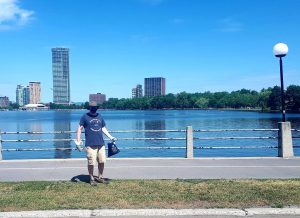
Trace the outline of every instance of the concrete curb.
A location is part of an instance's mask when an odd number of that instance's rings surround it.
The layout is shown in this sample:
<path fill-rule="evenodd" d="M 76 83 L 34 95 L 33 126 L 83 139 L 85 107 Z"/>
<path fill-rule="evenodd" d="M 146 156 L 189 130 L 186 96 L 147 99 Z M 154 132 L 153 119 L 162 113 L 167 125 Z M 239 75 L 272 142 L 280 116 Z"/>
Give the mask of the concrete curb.
<path fill-rule="evenodd" d="M 174 209 L 110 209 L 88 210 L 72 210 L 40 211 L 32 211 L 10 212 L 0 212 L 0 218 L 34 217 L 49 217 L 53 218 L 58 217 L 100 217 L 111 216 L 109 217 L 118 216 L 202 216 L 239 216 L 246 217 L 244 216 L 265 215 L 300 215 L 300 208 L 251 208 L 242 210 L 240 209 L 182 209 L 178 210 Z"/>
<path fill-rule="evenodd" d="M 251 216 L 256 215 L 272 215 L 270 214 L 279 215 L 300 215 L 300 208 L 248 208 L 250 209 L 246 209 L 247 213 L 247 215 Z"/>

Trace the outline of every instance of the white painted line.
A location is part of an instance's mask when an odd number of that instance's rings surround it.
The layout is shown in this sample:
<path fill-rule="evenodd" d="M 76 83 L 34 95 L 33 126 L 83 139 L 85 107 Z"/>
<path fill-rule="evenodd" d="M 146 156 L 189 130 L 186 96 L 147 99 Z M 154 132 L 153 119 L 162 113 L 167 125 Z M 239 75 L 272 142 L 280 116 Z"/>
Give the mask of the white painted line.
<path fill-rule="evenodd" d="M 135 168 L 300 168 L 300 166 L 235 166 L 237 165 L 233 166 L 184 166 L 180 165 L 178 166 L 174 165 L 170 166 L 154 166 L 156 165 L 151 166 L 147 165 L 149 166 L 114 166 L 116 167 L 111 166 L 105 167 L 105 169 L 109 169 L 128 168 L 126 169 Z M 69 169 L 86 169 L 86 167 L 23 167 L 11 168 L 8 167 L 4 168 L 0 168 L 0 171 L 19 170 L 50 170 Z"/>
<path fill-rule="evenodd" d="M 271 157 L 198 157 L 190 158 L 192 159 L 187 158 L 161 157 L 162 158 L 158 157 L 136 158 L 108 158 L 107 157 L 108 161 L 119 161 L 126 160 L 124 161 L 131 160 L 164 160 L 168 161 L 169 160 L 179 160 L 184 161 L 189 160 L 193 160 L 197 161 L 202 160 L 299 160 L 300 158 L 299 156 L 296 156 L 291 158 Z M 85 158 L 71 158 L 69 159 L 32 159 L 12 160 L 4 160 L 0 161 L 0 164 L 3 163 L 26 162 L 65 162 L 80 161 L 84 161 L 87 159 Z"/>

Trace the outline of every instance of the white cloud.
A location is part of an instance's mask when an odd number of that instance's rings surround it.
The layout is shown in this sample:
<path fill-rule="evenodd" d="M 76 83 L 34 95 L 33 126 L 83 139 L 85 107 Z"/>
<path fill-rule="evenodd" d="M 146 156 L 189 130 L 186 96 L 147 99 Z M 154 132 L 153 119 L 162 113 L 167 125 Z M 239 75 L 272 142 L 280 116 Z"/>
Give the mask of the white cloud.
<path fill-rule="evenodd" d="M 22 26 L 26 25 L 32 17 L 34 13 L 33 11 L 26 10 L 19 7 L 19 1 L 17 0 L 0 0 L 0 30 L 8 30 L 16 28 Z"/>
<path fill-rule="evenodd" d="M 223 32 L 238 32 L 243 31 L 243 24 L 240 22 L 239 22 L 232 18 L 225 18 L 223 19 L 218 21 L 219 25 L 219 30 Z"/>

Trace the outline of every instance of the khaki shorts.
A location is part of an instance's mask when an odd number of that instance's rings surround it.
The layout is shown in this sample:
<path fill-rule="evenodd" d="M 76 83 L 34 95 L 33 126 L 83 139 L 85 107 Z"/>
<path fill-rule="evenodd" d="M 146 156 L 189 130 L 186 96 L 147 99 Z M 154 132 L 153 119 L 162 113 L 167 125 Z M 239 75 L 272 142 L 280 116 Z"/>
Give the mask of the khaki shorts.
<path fill-rule="evenodd" d="M 104 163 L 106 162 L 105 145 L 104 145 L 100 147 L 93 147 L 87 146 L 86 149 L 87 155 L 88 165 L 97 165 L 99 163 Z"/>

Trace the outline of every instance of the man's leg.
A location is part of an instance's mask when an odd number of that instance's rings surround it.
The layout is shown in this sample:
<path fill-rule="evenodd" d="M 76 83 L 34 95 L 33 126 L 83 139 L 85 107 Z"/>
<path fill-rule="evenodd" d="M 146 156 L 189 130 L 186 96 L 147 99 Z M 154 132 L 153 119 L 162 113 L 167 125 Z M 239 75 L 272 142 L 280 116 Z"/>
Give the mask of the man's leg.
<path fill-rule="evenodd" d="M 88 165 L 88 171 L 90 179 L 90 180 L 94 180 L 93 174 L 94 168 L 94 166 L 92 165 Z"/>
<path fill-rule="evenodd" d="M 90 184 L 92 185 L 96 185 L 93 174 L 94 170 L 94 164 L 95 166 L 97 159 L 96 161 L 97 149 L 94 149 L 88 146 L 87 147 L 86 151 L 87 153 L 88 167 L 88 171 L 90 179 Z"/>
<path fill-rule="evenodd" d="M 105 163 L 98 163 L 98 178 L 103 178 L 104 164 Z"/>
<path fill-rule="evenodd" d="M 103 146 L 101 146 L 98 150 L 98 176 L 97 181 L 101 183 L 105 183 L 104 179 L 103 178 L 104 166 L 106 161 L 105 146 L 104 144 Z"/>

